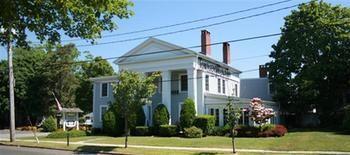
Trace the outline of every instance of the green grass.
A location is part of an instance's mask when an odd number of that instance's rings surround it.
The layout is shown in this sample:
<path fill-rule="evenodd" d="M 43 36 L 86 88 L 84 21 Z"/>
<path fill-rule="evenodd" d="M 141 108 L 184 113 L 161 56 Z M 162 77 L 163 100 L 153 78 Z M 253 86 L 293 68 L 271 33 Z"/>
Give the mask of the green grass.
<path fill-rule="evenodd" d="M 300 131 L 298 132 L 292 132 L 283 137 L 277 138 L 236 138 L 236 145 L 238 149 L 254 149 L 275 150 L 298 151 L 350 151 L 350 135 L 344 135 L 333 132 L 311 131 Z M 220 148 L 231 148 L 231 138 L 227 137 L 220 137 L 210 136 L 202 138 L 195 138 L 191 139 L 187 138 L 171 137 L 172 138 L 164 137 L 132 137 L 132 135 L 129 139 L 129 144 L 132 145 L 165 146 L 192 147 L 207 147 L 211 148 L 215 147 Z M 125 143 L 124 142 L 124 137 L 91 136 L 89 137 L 85 137 L 71 138 L 72 142 L 82 141 L 86 141 L 88 143 L 121 144 Z M 60 139 L 40 138 L 40 140 L 60 141 L 64 141 L 67 139 Z M 163 150 L 156 150 L 159 151 L 165 151 Z M 176 151 L 170 151 L 173 152 L 178 152 Z"/>

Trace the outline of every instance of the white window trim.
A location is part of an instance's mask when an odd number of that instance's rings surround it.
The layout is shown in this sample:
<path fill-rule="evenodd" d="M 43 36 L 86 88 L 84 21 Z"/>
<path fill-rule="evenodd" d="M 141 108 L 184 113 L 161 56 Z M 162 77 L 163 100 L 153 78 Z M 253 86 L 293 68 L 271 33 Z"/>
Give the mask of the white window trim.
<path fill-rule="evenodd" d="M 181 74 L 179 74 L 179 79 L 178 77 L 179 81 L 178 84 L 179 82 L 179 92 L 182 93 L 187 93 L 188 91 L 188 78 L 189 78 L 187 74 L 183 73 Z M 187 76 L 187 91 L 182 91 L 181 88 L 181 76 L 182 76 L 185 75 Z"/>
<path fill-rule="evenodd" d="M 107 111 L 109 107 L 107 106 L 109 105 L 100 105 L 100 109 L 99 113 L 100 117 L 100 122 L 104 121 L 102 119 L 103 116 L 102 113 L 102 108 L 105 107 L 106 107 L 106 111 Z"/>
<path fill-rule="evenodd" d="M 222 83 L 221 78 L 217 78 L 217 93 L 220 94 L 222 93 L 222 89 L 221 91 L 222 87 Z"/>
<path fill-rule="evenodd" d="M 108 82 L 101 82 L 100 85 L 100 98 L 108 98 L 109 96 L 109 86 Z M 102 96 L 102 91 L 103 87 L 102 86 L 103 84 L 107 84 L 107 96 Z"/>
<path fill-rule="evenodd" d="M 227 83 L 226 79 L 222 79 L 221 81 L 222 87 L 222 93 L 225 94 L 226 94 L 226 83 Z"/>

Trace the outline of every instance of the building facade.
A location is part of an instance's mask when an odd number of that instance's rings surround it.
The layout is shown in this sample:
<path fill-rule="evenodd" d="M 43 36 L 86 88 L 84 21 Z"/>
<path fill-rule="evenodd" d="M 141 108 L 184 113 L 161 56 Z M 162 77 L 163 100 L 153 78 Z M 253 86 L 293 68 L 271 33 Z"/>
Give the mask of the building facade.
<path fill-rule="evenodd" d="M 119 70 L 130 70 L 146 74 L 154 72 L 161 72 L 161 76 L 157 85 L 157 90 L 155 94 L 152 98 L 152 103 L 144 106 L 144 110 L 146 117 L 146 125 L 152 125 L 152 117 L 154 109 L 160 104 L 164 104 L 167 108 L 170 114 L 170 120 L 171 124 L 175 124 L 179 122 L 181 106 L 186 98 L 191 98 L 194 102 L 197 115 L 206 114 L 214 115 L 217 119 L 216 125 L 221 126 L 225 124 L 225 107 L 229 96 L 233 96 L 235 102 L 242 110 L 242 124 L 251 124 L 247 111 L 249 107 L 249 99 L 240 98 L 240 79 L 239 77 L 240 71 L 230 66 L 230 46 L 227 42 L 223 44 L 223 61 L 216 60 L 211 57 L 210 34 L 207 30 L 203 30 L 201 36 L 202 48 L 201 52 L 197 52 L 154 38 L 150 38 L 122 56 L 113 63 L 118 64 Z M 93 93 L 93 117 L 94 115 L 93 127 L 98 128 L 102 128 L 102 115 L 108 109 L 108 105 L 113 101 L 112 83 L 117 81 L 116 77 L 110 76 L 108 77 L 100 77 L 90 79 L 94 82 Z M 272 102 L 268 102 L 268 106 L 277 110 L 278 107 Z"/>

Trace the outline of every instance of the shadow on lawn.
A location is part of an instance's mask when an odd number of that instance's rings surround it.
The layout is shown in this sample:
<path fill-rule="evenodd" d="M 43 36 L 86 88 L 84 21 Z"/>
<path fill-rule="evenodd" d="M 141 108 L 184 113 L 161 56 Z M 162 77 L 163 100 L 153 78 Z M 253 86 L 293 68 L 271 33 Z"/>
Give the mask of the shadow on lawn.
<path fill-rule="evenodd" d="M 288 129 L 289 134 L 290 133 L 297 132 L 327 132 L 336 134 L 341 135 L 350 135 L 350 132 L 343 131 L 338 129 L 324 128 L 294 128 L 292 129 Z"/>
<path fill-rule="evenodd" d="M 80 153 L 95 153 L 112 154 L 113 153 L 108 153 L 109 152 L 113 151 L 113 149 L 115 153 L 116 149 L 115 151 L 115 149 L 121 148 L 119 147 L 103 146 L 94 146 L 82 145 L 84 146 L 80 146 L 75 149 L 74 152 L 79 154 Z M 114 153 L 113 154 L 116 154 Z"/>
<path fill-rule="evenodd" d="M 195 153 L 192 155 L 218 155 L 223 153 L 211 152 L 198 152 L 200 153 Z"/>

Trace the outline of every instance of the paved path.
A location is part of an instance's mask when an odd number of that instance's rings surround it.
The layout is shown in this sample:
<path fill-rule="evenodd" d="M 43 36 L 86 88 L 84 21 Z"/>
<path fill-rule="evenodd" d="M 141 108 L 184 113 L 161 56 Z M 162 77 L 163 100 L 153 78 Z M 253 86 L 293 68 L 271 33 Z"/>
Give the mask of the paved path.
<path fill-rule="evenodd" d="M 329 151 L 278 151 L 268 150 L 248 149 L 236 149 L 237 152 L 249 152 L 253 153 L 280 154 L 313 154 L 342 155 L 350 155 L 350 152 Z M 233 150 L 230 148 L 208 148 L 184 147 L 180 147 L 160 146 L 154 146 L 134 145 L 129 145 L 127 146 L 133 148 L 154 149 L 173 150 L 194 151 L 203 151 L 224 152 L 230 152 Z M 70 144 L 80 145 L 95 146 L 116 147 L 124 147 L 124 145 L 114 144 L 102 144 L 98 143 L 78 142 L 70 142 Z M 66 144 L 66 142 L 60 141 L 41 141 L 39 142 L 44 143 L 65 144 Z M 31 142 L 36 142 L 33 140 L 18 140 L 16 141 Z"/>
<path fill-rule="evenodd" d="M 70 155 L 74 154 L 74 152 L 68 151 L 54 150 L 48 149 L 30 148 L 25 147 L 7 146 L 0 146 L 0 154 L 3 155 Z"/>
<path fill-rule="evenodd" d="M 30 137 L 34 137 L 33 132 L 31 131 L 24 131 L 16 130 L 15 133 L 15 137 L 17 138 Z M 0 130 L 0 139 L 9 139 L 9 130 L 7 129 L 3 129 L 5 130 Z M 36 133 L 38 137 L 41 136 L 46 136 L 50 133 L 46 132 L 38 132 Z"/>

